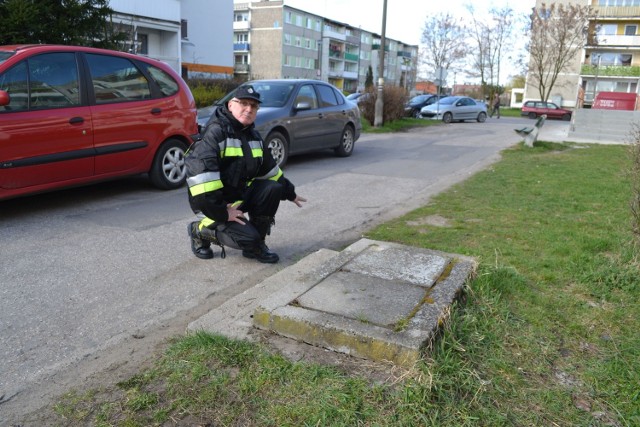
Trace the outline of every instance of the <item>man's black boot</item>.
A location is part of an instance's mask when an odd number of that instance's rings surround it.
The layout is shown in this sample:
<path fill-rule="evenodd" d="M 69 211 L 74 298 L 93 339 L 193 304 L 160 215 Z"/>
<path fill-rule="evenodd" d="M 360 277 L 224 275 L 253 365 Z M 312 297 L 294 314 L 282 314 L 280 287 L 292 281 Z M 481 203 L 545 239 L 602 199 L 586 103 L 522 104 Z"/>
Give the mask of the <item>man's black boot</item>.
<path fill-rule="evenodd" d="M 253 249 L 249 250 L 243 250 L 242 253 L 244 257 L 257 260 L 263 263 L 277 263 L 279 260 L 279 256 L 275 253 L 270 251 L 264 241 L 261 241 L 257 247 Z"/>
<path fill-rule="evenodd" d="M 279 256 L 275 253 L 270 251 L 265 242 L 266 236 L 270 234 L 271 226 L 275 224 L 275 218 L 270 216 L 250 216 L 250 223 L 253 225 L 260 236 L 261 240 L 257 246 L 257 247 L 247 250 L 243 250 L 243 256 L 247 258 L 256 259 L 263 263 L 277 263 L 279 260 Z"/>
<path fill-rule="evenodd" d="M 191 242 L 191 248 L 196 257 L 203 259 L 210 259 L 214 257 L 214 253 L 210 247 L 211 244 L 210 241 L 202 239 L 200 233 L 198 229 L 198 222 L 193 222 L 188 225 L 188 234 L 190 238 Z"/>

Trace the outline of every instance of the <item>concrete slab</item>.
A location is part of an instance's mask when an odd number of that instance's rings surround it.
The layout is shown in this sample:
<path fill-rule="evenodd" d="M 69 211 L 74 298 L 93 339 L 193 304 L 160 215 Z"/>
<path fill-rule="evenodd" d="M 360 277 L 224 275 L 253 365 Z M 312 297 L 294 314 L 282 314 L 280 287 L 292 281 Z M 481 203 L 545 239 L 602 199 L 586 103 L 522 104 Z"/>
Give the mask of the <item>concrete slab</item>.
<path fill-rule="evenodd" d="M 205 330 L 236 338 L 252 339 L 251 327 L 273 332 L 282 336 L 331 350 L 375 361 L 390 361 L 399 365 L 410 366 L 420 359 L 425 346 L 432 339 L 443 319 L 448 314 L 450 305 L 462 291 L 465 283 L 476 270 L 475 260 L 463 256 L 385 242 L 362 239 L 340 252 L 321 250 L 305 258 L 298 263 L 283 270 L 188 326 L 190 331 Z"/>

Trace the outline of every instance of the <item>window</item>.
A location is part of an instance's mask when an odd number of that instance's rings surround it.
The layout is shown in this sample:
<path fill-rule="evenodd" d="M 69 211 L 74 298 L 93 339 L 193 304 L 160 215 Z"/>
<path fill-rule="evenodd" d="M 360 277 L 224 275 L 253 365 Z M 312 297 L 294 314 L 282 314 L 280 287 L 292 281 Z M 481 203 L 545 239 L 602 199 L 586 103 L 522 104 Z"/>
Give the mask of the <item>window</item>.
<path fill-rule="evenodd" d="M 28 60 L 29 74 L 29 108 L 32 110 L 75 106 L 80 104 L 79 94 L 78 73 L 74 53 L 50 53 L 36 56 Z"/>
<path fill-rule="evenodd" d="M 23 111 L 28 109 L 28 82 L 26 61 L 23 61 L 10 69 L 2 75 L 0 75 L 0 89 L 9 93 L 10 97 L 10 103 L 6 106 L 0 108 L 0 113 L 3 111 Z"/>
<path fill-rule="evenodd" d="M 602 53 L 596 53 L 591 55 L 591 64 L 598 66 L 630 66 L 632 62 L 632 54 L 622 54 L 610 52 L 604 52 Z"/>
<path fill-rule="evenodd" d="M 338 105 L 338 101 L 336 95 L 331 87 L 323 85 L 317 85 L 317 88 L 320 95 L 321 103 L 321 107 L 327 107 L 334 106 Z"/>
<path fill-rule="evenodd" d="M 604 24 L 600 26 L 598 33 L 598 35 L 616 35 L 617 33 L 617 25 L 615 24 Z"/>
<path fill-rule="evenodd" d="M 146 34 L 140 34 L 140 32 L 137 36 L 138 45 L 138 49 L 137 53 L 145 55 L 148 55 L 149 51 L 148 44 L 148 35 Z"/>
<path fill-rule="evenodd" d="M 237 22 L 246 22 L 249 20 L 248 13 L 235 13 L 234 16 L 234 21 Z"/>
<path fill-rule="evenodd" d="M 640 0 L 599 0 L 598 3 L 599 6 L 640 6 Z"/>
<path fill-rule="evenodd" d="M 132 62 L 127 59 L 103 55 L 87 54 L 86 56 L 91 75 L 96 104 L 104 104 L 108 103 L 132 101 L 150 98 L 150 90 L 148 81 Z"/>
<path fill-rule="evenodd" d="M 637 25 L 626 25 L 625 28 L 625 35 L 630 36 L 635 36 L 637 32 Z"/>
<path fill-rule="evenodd" d="M 318 100 L 314 89 L 312 85 L 303 85 L 300 89 L 296 98 L 296 105 L 303 102 L 309 104 L 313 110 L 314 109 L 318 108 Z"/>
<path fill-rule="evenodd" d="M 164 71 L 158 68 L 148 64 L 144 63 L 143 65 L 145 69 L 151 76 L 154 82 L 158 85 L 163 96 L 171 96 L 179 92 L 179 86 L 177 82 L 168 74 Z"/>
<path fill-rule="evenodd" d="M 181 35 L 182 39 L 187 39 L 188 37 L 188 21 L 184 19 L 182 19 L 181 22 Z"/>

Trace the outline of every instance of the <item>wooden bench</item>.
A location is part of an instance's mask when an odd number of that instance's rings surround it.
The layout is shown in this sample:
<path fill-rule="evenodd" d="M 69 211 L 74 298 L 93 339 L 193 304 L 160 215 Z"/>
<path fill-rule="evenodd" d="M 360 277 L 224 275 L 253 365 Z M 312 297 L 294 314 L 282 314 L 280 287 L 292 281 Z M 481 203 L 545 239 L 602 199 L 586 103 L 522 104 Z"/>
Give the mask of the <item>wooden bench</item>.
<path fill-rule="evenodd" d="M 513 129 L 516 133 L 524 138 L 524 142 L 526 146 L 532 147 L 537 138 L 540 128 L 543 126 L 547 116 L 546 115 L 542 115 L 538 117 L 538 118 L 535 124 L 530 127 L 526 127 L 518 129 Z"/>

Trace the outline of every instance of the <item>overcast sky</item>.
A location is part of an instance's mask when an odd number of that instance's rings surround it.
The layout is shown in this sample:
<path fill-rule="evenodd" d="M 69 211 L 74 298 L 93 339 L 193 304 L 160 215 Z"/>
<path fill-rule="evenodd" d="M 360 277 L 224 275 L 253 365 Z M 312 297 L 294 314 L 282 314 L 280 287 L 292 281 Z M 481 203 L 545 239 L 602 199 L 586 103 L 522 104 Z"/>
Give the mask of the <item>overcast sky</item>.
<path fill-rule="evenodd" d="M 535 5 L 535 0 L 400 0 L 387 0 L 386 36 L 402 42 L 415 45 L 419 44 L 424 23 L 429 17 L 441 12 L 467 18 L 469 14 L 465 8 L 465 4 L 472 3 L 478 14 L 494 7 L 500 8 L 508 5 L 517 13 L 528 14 Z M 287 5 L 376 33 L 381 34 L 382 22 L 383 0 L 284 0 Z"/>

